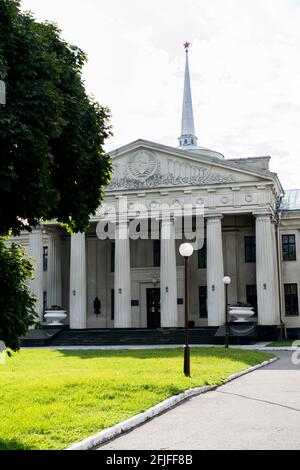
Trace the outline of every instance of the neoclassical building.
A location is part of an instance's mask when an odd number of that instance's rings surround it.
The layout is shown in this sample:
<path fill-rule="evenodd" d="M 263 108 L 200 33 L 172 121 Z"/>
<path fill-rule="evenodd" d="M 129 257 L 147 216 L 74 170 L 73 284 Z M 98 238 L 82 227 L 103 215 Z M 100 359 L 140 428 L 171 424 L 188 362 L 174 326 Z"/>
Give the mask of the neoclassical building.
<path fill-rule="evenodd" d="M 101 209 L 91 218 L 89 230 L 85 233 L 70 236 L 54 222 L 45 224 L 31 233 L 22 235 L 21 240 L 35 260 L 36 274 L 32 287 L 38 299 L 37 309 L 41 319 L 47 306 L 59 305 L 69 313 L 66 322 L 70 329 L 111 328 L 175 328 L 184 326 L 184 270 L 179 248 L 182 241 L 175 232 L 174 217 L 159 220 L 158 238 L 125 239 L 117 235 L 126 229 L 130 219 L 130 204 L 142 203 L 149 211 L 164 204 L 172 206 L 188 204 L 204 205 L 205 241 L 201 250 L 195 251 L 189 263 L 190 294 L 189 299 L 190 327 L 221 326 L 225 320 L 223 275 L 230 275 L 229 303 L 246 302 L 255 307 L 257 324 L 267 326 L 283 325 L 300 330 L 299 304 L 300 262 L 300 190 L 284 190 L 276 173 L 269 171 L 269 156 L 229 159 L 215 151 L 199 146 L 195 135 L 187 45 L 181 134 L 177 148 L 143 140 L 137 140 L 110 153 L 114 169 L 113 178 L 106 189 L 105 204 L 116 208 L 121 198 L 127 197 L 129 210 L 128 217 L 115 225 L 115 238 L 99 239 L 97 235 L 97 224 L 105 217 L 109 219 L 109 213 L 104 215 Z M 95 298 L 100 300 L 100 309 L 95 313 Z M 166 230 L 171 237 L 162 236 Z"/>

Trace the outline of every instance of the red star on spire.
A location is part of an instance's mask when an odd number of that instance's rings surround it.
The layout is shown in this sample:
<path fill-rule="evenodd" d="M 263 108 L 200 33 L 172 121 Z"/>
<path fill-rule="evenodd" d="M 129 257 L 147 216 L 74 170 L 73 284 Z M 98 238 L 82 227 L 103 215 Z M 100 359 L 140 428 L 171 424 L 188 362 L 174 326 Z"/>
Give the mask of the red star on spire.
<path fill-rule="evenodd" d="M 185 50 L 187 51 L 188 50 L 191 43 L 190 43 L 186 41 L 183 45 Z"/>

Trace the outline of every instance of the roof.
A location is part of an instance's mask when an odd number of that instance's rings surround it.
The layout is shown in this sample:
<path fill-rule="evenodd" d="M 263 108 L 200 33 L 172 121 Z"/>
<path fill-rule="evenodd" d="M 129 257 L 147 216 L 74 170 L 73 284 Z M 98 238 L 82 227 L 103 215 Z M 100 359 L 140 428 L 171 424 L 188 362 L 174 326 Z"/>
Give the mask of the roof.
<path fill-rule="evenodd" d="M 300 189 L 292 189 L 294 190 L 289 190 L 285 191 L 285 194 L 282 200 L 280 208 L 284 211 L 295 211 L 299 210 L 300 212 Z"/>

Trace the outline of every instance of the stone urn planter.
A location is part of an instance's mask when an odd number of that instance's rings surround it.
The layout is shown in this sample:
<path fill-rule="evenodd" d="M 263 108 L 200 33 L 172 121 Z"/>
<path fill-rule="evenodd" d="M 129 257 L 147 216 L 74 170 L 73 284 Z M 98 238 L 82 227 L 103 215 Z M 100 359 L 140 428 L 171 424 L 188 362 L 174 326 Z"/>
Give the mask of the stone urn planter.
<path fill-rule="evenodd" d="M 67 318 L 67 312 L 60 307 L 56 307 L 58 308 L 50 308 L 45 310 L 44 318 L 46 319 L 47 323 L 47 325 L 52 326 L 62 326 L 64 325 L 63 321 Z"/>
<path fill-rule="evenodd" d="M 253 317 L 254 313 L 254 308 L 250 306 L 231 306 L 229 312 L 229 313 L 233 318 L 233 320 L 236 324 L 237 322 L 242 323 L 248 322 L 251 317 Z"/>

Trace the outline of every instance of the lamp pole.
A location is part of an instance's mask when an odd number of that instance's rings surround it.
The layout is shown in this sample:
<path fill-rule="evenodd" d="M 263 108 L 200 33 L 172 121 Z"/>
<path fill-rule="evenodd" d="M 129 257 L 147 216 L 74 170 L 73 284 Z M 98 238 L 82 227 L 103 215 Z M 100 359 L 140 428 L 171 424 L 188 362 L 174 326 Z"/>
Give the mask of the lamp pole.
<path fill-rule="evenodd" d="M 231 278 L 227 276 L 223 278 L 223 282 L 225 286 L 225 348 L 229 349 L 229 328 L 228 309 L 228 287 L 231 283 Z"/>
<path fill-rule="evenodd" d="M 188 302 L 188 257 L 184 257 L 185 271 L 185 337 L 184 358 L 184 374 L 189 377 L 190 375 L 190 357 L 189 336 L 189 332 L 188 319 L 189 315 Z"/>
<path fill-rule="evenodd" d="M 189 300 L 188 281 L 188 262 L 189 258 L 193 253 L 193 248 L 191 244 L 186 243 L 181 245 L 179 251 L 181 255 L 184 259 L 185 283 L 185 297 L 184 301 L 185 309 L 185 323 L 184 344 L 185 342 L 184 349 L 184 373 L 186 377 L 190 377 L 190 358 L 189 335 L 189 323 L 188 325 L 189 317 L 189 305 L 188 298 Z"/>

